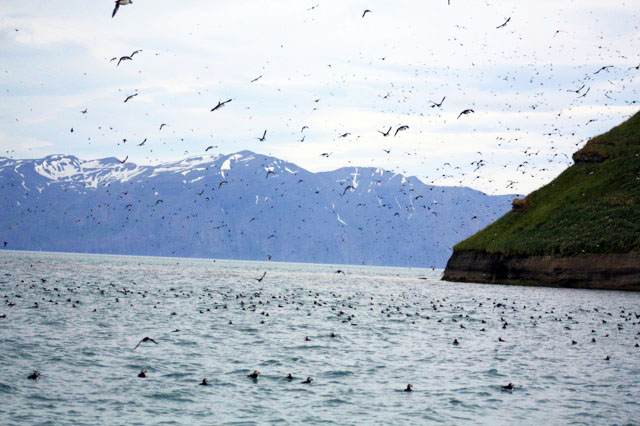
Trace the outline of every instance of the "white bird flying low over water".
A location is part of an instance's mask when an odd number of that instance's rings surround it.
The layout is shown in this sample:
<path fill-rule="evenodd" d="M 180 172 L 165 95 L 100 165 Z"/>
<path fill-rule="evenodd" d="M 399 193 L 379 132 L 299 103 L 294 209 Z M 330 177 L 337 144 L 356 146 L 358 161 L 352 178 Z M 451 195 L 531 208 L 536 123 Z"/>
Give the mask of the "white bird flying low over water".
<path fill-rule="evenodd" d="M 114 9 L 112 13 L 112 18 L 115 17 L 116 14 L 120 6 L 122 6 L 132 4 L 132 0 L 116 0 Z"/>

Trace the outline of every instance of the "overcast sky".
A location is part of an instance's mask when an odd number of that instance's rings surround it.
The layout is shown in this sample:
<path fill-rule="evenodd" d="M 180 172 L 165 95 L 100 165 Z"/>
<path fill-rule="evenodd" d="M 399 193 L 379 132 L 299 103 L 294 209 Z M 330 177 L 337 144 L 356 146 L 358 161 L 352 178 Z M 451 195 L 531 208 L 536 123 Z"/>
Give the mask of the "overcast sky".
<path fill-rule="evenodd" d="M 418 177 L 426 183 L 469 186 L 490 193 L 526 193 L 548 182 L 571 163 L 571 154 L 589 138 L 619 123 L 640 109 L 640 0 L 507 0 L 445 0 L 388 1 L 265 0 L 135 0 L 111 18 L 112 0 L 68 0 L 64 2 L 31 0 L 19 2 L 0 1 L 0 155 L 15 158 L 36 158 L 55 153 L 72 154 L 85 159 L 117 156 L 139 164 L 151 164 L 205 154 L 231 153 L 246 149 L 288 160 L 312 171 L 329 170 L 344 166 L 377 166 Z M 110 61 L 141 49 L 132 61 Z M 209 111 L 220 101 L 233 100 L 213 113 Z M 440 108 L 429 103 L 447 97 Z M 402 124 L 410 128 L 393 136 Z M 378 132 L 393 128 L 388 138 Z M 476 112 L 457 118 L 464 109 Z M 257 140 L 267 130 L 266 141 Z M 130 94 L 139 95 L 124 103 Z"/>

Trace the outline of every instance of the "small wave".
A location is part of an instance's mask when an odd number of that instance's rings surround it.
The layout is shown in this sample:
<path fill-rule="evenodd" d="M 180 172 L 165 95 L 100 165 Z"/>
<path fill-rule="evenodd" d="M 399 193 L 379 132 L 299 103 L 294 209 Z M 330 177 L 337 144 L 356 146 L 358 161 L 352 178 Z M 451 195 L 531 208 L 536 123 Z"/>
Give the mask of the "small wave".
<path fill-rule="evenodd" d="M 337 371 L 332 371 L 326 372 L 322 374 L 322 377 L 331 378 L 341 377 L 352 376 L 354 373 L 352 371 L 344 370 L 335 370 Z"/>
<path fill-rule="evenodd" d="M 16 389 L 11 386 L 3 383 L 0 383 L 0 393 L 8 394 L 15 390 Z"/>
<path fill-rule="evenodd" d="M 491 377 L 495 377 L 504 376 L 500 374 L 499 374 L 497 369 L 490 369 L 484 374 Z"/>

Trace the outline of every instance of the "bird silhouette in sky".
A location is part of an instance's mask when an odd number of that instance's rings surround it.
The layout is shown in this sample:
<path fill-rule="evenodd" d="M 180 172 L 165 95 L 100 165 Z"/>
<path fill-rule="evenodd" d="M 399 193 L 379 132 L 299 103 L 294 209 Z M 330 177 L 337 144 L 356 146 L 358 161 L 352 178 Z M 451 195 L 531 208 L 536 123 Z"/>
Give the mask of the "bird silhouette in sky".
<path fill-rule="evenodd" d="M 115 6 L 112 13 L 112 18 L 115 17 L 116 14 L 120 7 L 121 6 L 132 4 L 132 0 L 116 0 L 115 2 Z"/>
<path fill-rule="evenodd" d="M 509 18 L 507 18 L 505 22 L 497 27 L 496 28 L 496 29 L 500 29 L 501 28 L 506 27 L 506 25 L 510 22 L 511 18 L 510 16 Z"/>
<path fill-rule="evenodd" d="M 223 102 L 219 101 L 217 105 L 211 109 L 211 112 L 215 111 L 223 107 L 228 103 L 232 101 L 232 99 L 229 99 Z"/>

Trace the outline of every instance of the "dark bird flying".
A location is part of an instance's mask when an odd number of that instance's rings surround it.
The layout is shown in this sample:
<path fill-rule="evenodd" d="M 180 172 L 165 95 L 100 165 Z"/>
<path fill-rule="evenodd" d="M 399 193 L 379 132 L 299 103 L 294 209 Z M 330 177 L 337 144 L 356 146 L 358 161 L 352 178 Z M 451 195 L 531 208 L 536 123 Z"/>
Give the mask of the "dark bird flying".
<path fill-rule="evenodd" d="M 399 127 L 395 130 L 394 137 L 397 136 L 398 132 L 408 130 L 409 128 L 409 126 L 405 125 L 403 125 Z"/>
<path fill-rule="evenodd" d="M 510 16 L 509 18 L 507 18 L 505 22 L 497 27 L 495 28 L 497 29 L 501 28 L 506 27 L 507 23 L 509 23 L 511 18 Z"/>
<path fill-rule="evenodd" d="M 115 2 L 115 6 L 112 13 L 112 18 L 115 17 L 116 14 L 120 6 L 122 6 L 132 4 L 132 0 L 116 0 Z"/>
<path fill-rule="evenodd" d="M 353 186 L 351 185 L 349 185 L 346 187 L 345 188 L 343 192 L 342 195 L 343 197 L 347 191 L 349 190 L 353 190 L 357 189 Z"/>
<path fill-rule="evenodd" d="M 443 103 L 446 98 L 446 95 L 445 98 L 444 96 L 440 102 L 441 103 L 432 102 L 434 101 L 430 101 L 428 102 L 432 103 L 431 108 L 435 108 L 436 107 L 440 108 L 441 107 Z"/>
<path fill-rule="evenodd" d="M 211 109 L 211 112 L 215 111 L 218 109 L 223 107 L 228 103 L 232 101 L 232 99 L 229 99 L 223 102 L 219 101 L 217 105 Z"/>
<path fill-rule="evenodd" d="M 604 66 L 602 67 L 593 74 L 595 75 L 601 72 L 602 71 L 609 70 L 607 69 L 614 67 L 612 66 Z"/>
<path fill-rule="evenodd" d="M 458 120 L 462 115 L 466 115 L 468 114 L 476 112 L 472 109 L 466 109 L 462 111 L 457 118 Z"/>
<path fill-rule="evenodd" d="M 153 339 L 149 337 L 144 337 L 144 338 L 140 340 L 136 346 L 135 346 L 133 350 L 136 350 L 139 345 L 143 343 L 150 342 L 154 343 L 157 345 L 159 344 Z"/>

